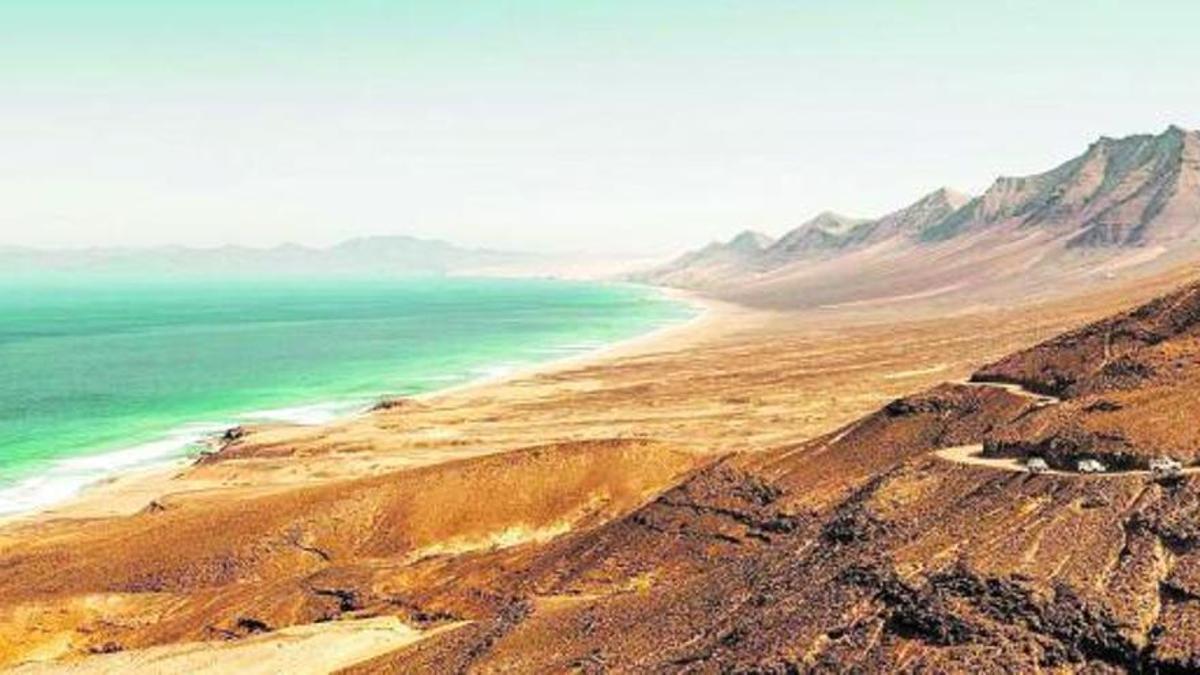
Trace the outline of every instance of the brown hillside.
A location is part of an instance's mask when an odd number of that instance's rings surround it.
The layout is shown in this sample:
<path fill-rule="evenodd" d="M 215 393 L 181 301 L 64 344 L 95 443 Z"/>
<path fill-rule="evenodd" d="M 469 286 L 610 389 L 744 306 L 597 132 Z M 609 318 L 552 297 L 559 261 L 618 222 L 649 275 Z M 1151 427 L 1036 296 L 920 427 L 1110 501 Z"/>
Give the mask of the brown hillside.
<path fill-rule="evenodd" d="M 1195 522 L 1200 496 L 1191 480 L 1168 487 L 1132 477 L 1094 478 L 1025 475 L 959 465 L 932 457 L 931 447 L 982 440 L 987 430 L 1028 413 L 1029 400 L 1002 391 L 950 386 L 898 402 L 838 435 L 766 455 L 715 464 L 631 515 L 595 531 L 572 535 L 535 555 L 473 562 L 464 574 L 487 587 L 526 589 L 489 619 L 370 662 L 351 672 L 540 671 L 841 671 L 856 667 L 871 671 L 1123 670 L 1193 668 L 1200 666 L 1195 627 L 1200 611 L 1200 533 Z M 481 570 L 500 568 L 508 571 L 489 580 Z"/>
<path fill-rule="evenodd" d="M 34 672 L 68 666 L 87 672 L 240 671 L 247 665 L 321 663 L 363 672 L 842 670 L 1119 670 L 1196 668 L 1200 573 L 1195 477 L 1159 484 L 1142 475 L 1028 474 L 943 459 L 935 449 L 978 445 L 1018 452 L 1086 396 L 1047 407 L 1028 395 L 995 386 L 931 384 L 964 379 L 975 365 L 1032 342 L 1039 330 L 1091 320 L 1114 299 L 1106 294 L 1045 308 L 963 313 L 950 319 L 844 314 L 768 316 L 743 313 L 688 340 L 598 363 L 589 363 L 416 403 L 398 404 L 328 427 L 253 430 L 211 459 L 180 472 L 166 496 L 146 492 L 0 528 L 0 663 Z M 1191 349 L 1182 333 L 1161 343 Z M 1101 394 L 1144 395 L 1148 387 Z"/>
<path fill-rule="evenodd" d="M 1200 429 L 1191 421 L 1200 409 L 1200 286 L 1191 285 L 1126 313 L 1081 328 L 986 366 L 974 374 L 973 380 L 1019 383 L 1029 389 L 1068 399 L 1063 404 L 1036 411 L 996 436 L 990 450 L 997 454 L 1042 455 L 1061 466 L 1083 457 L 1096 457 L 1115 467 L 1144 468 L 1152 457 L 1171 456 L 1192 464 L 1200 459 Z"/>
<path fill-rule="evenodd" d="M 1193 475 L 1160 484 L 1143 475 L 1024 474 L 950 462 L 931 454 L 937 448 L 986 443 L 1039 426 L 1029 420 L 1046 415 L 1079 416 L 1085 395 L 1054 406 L 996 387 L 945 385 L 899 400 L 821 440 L 715 463 L 624 518 L 593 531 L 570 534 L 541 552 L 466 565 L 464 574 L 486 588 L 525 589 L 492 618 L 366 663 L 351 672 L 494 671 L 845 671 L 935 671 L 1182 672 L 1200 667 L 1200 490 Z M 1200 345 L 1186 337 L 1193 287 L 1002 361 L 1024 364 L 1022 355 L 1039 354 L 1039 364 L 1058 355 L 1077 372 L 1100 372 L 1105 350 L 1088 350 L 1099 327 L 1124 326 L 1137 336 L 1122 351 L 1167 348 L 1176 358 L 1200 358 Z M 1158 405 L 1190 417 L 1200 411 L 1196 398 L 1159 398 L 1152 393 L 1159 385 L 1153 375 L 1120 383 L 1123 394 L 1145 396 L 1142 410 L 1120 419 L 1133 440 L 1157 425 L 1146 419 Z"/>

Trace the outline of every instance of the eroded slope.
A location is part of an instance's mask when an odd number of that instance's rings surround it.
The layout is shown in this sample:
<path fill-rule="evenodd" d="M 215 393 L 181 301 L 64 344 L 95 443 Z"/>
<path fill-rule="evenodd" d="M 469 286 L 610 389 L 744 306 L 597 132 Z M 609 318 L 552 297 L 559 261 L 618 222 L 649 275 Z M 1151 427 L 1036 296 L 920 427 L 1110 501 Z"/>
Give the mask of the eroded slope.
<path fill-rule="evenodd" d="M 1138 478 L 1035 476 L 987 470 L 938 460 L 929 447 L 982 441 L 991 430 L 1029 412 L 1030 400 L 996 389 L 948 386 L 894 404 L 837 435 L 756 457 L 726 460 L 700 472 L 632 514 L 599 529 L 566 536 L 544 550 L 474 564 L 458 578 L 513 593 L 493 618 L 364 664 L 355 672 L 556 671 L 718 671 L 745 669 L 843 671 L 856 666 L 873 671 L 904 670 L 1090 669 L 1193 668 L 1199 665 L 1194 621 L 1200 617 L 1198 495 L 1192 481 L 1163 485 Z M 477 592 L 459 585 L 449 595 Z M 505 569 L 489 578 L 482 569 Z"/>

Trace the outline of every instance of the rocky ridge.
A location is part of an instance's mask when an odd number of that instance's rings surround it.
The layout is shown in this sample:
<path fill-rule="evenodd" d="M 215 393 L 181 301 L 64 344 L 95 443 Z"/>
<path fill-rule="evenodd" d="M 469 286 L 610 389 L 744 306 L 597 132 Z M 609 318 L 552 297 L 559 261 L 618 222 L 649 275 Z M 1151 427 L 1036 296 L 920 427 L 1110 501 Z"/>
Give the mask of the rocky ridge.
<path fill-rule="evenodd" d="M 636 275 L 638 281 L 703 290 L 753 304 L 794 306 L 812 301 L 868 300 L 900 287 L 908 294 L 928 293 L 978 282 L 1000 287 L 997 277 L 1006 277 L 1015 286 L 1023 279 L 1037 279 L 1042 287 L 1074 283 L 1082 270 L 1100 278 L 1116 269 L 1138 269 L 1164 256 L 1190 261 L 1200 254 L 1200 135 L 1174 126 L 1159 134 L 1099 139 L 1082 154 L 1046 172 L 1030 176 L 998 178 L 983 194 L 970 199 L 944 187 L 893 213 L 875 219 L 857 219 L 826 212 L 792 230 L 767 247 L 723 259 L 722 265 L 708 265 L 708 256 L 730 245 L 717 245 Z"/>

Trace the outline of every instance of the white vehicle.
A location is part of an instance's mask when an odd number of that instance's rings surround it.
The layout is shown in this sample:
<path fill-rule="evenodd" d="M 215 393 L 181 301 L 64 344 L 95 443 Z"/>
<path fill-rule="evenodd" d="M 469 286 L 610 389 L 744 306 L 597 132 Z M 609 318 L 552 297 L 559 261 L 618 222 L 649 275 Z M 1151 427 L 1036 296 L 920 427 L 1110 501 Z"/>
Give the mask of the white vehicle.
<path fill-rule="evenodd" d="M 1077 464 L 1077 468 L 1078 472 L 1087 474 L 1102 473 L 1107 471 L 1107 467 L 1102 463 L 1094 459 L 1082 459 Z"/>
<path fill-rule="evenodd" d="M 1182 473 L 1183 467 L 1179 461 L 1169 457 L 1160 457 L 1151 460 L 1149 463 L 1149 469 L 1152 475 L 1156 478 L 1170 478 L 1178 476 Z"/>
<path fill-rule="evenodd" d="M 1046 461 L 1039 457 L 1032 457 L 1026 461 L 1025 466 L 1029 473 L 1036 474 L 1044 473 L 1050 470 Z"/>

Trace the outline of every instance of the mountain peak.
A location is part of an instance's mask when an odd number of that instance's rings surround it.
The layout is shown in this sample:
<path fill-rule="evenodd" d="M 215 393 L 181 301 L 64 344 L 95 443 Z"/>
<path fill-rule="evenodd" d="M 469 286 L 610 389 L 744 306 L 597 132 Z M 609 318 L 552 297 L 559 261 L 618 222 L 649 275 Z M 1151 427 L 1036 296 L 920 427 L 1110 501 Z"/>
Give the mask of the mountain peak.
<path fill-rule="evenodd" d="M 923 204 L 941 203 L 949 206 L 954 209 L 960 208 L 970 201 L 971 197 L 965 194 L 948 187 L 944 186 L 928 194 L 916 203 Z"/>
<path fill-rule="evenodd" d="M 1192 188 L 1186 159 L 1197 140 L 1188 132 L 1174 124 L 1161 134 L 1140 134 L 1119 138 L 1101 137 L 1082 154 L 1046 172 L 1022 177 L 999 177 L 977 201 L 932 232 L 925 239 L 945 239 L 966 230 L 996 227 L 1025 230 L 1034 229 L 1072 235 L 1071 246 L 1122 246 L 1177 239 L 1199 224 L 1195 215 L 1197 196 Z"/>
<path fill-rule="evenodd" d="M 888 214 L 856 230 L 855 235 L 856 243 L 878 242 L 896 236 L 920 237 L 924 232 L 943 223 L 953 214 L 970 202 L 971 197 L 944 186 L 925 195 L 915 202 L 903 208 Z"/>
<path fill-rule="evenodd" d="M 801 227 L 806 227 L 819 228 L 831 233 L 838 233 L 848 229 L 864 221 L 862 219 L 854 218 L 831 211 L 823 211 L 816 216 L 805 223 Z"/>
<path fill-rule="evenodd" d="M 821 212 L 759 252 L 752 245 L 757 239 L 745 234 L 741 241 L 745 265 L 731 271 L 750 270 L 755 276 L 795 264 L 812 264 L 856 251 L 871 251 L 871 256 L 904 256 L 924 245 L 932 245 L 969 234 L 998 243 L 1044 241 L 1047 248 L 1127 248 L 1152 244 L 1168 247 L 1200 241 L 1200 133 L 1173 124 L 1162 132 L 1096 140 L 1082 153 L 1045 172 L 1029 176 L 999 176 L 983 194 L 974 198 L 941 186 L 907 206 L 876 219 L 860 220 L 829 211 Z M 1044 260 L 1055 259 L 1049 251 Z"/>
<path fill-rule="evenodd" d="M 831 211 L 824 211 L 786 234 L 771 245 L 767 252 L 770 258 L 776 260 L 785 260 L 813 252 L 821 252 L 839 249 L 849 243 L 849 236 L 857 226 L 870 221 L 845 216 Z"/>
<path fill-rule="evenodd" d="M 748 229 L 741 232 L 730 240 L 727 245 L 729 248 L 746 251 L 760 251 L 768 247 L 774 242 L 773 238 L 763 233 L 753 230 Z"/>

